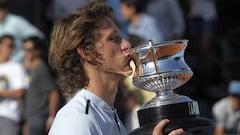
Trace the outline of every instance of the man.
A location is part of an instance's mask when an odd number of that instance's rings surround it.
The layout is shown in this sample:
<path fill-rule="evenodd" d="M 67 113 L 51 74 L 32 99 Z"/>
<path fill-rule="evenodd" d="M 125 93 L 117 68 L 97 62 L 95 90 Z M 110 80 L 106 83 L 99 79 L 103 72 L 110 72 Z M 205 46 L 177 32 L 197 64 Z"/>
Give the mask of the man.
<path fill-rule="evenodd" d="M 8 2 L 8 0 L 0 0 L 0 36 L 2 35 L 9 34 L 13 36 L 15 41 L 15 46 L 14 51 L 11 57 L 11 60 L 19 62 L 22 62 L 23 60 L 23 56 L 22 41 L 26 38 L 32 36 L 37 36 L 41 38 L 45 38 L 44 37 L 43 33 L 39 31 L 36 27 L 31 24 L 25 19 L 20 16 L 15 15 L 8 12 L 9 7 Z"/>
<path fill-rule="evenodd" d="M 25 39 L 23 44 L 24 52 L 24 60 L 25 68 L 27 69 L 29 77 L 29 88 L 26 93 L 25 97 L 26 111 L 26 118 L 28 133 L 28 135 L 46 135 L 47 131 L 49 130 L 58 108 L 59 102 L 59 94 L 54 81 L 44 60 L 44 53 L 46 50 L 46 44 L 42 40 L 37 37 L 30 37 Z"/>
<path fill-rule="evenodd" d="M 20 111 L 19 109 L 18 100 L 21 99 L 25 89 L 28 87 L 27 77 L 22 66 L 19 64 L 14 62 L 10 62 L 9 60 L 11 56 L 12 52 L 14 48 L 14 39 L 12 36 L 8 35 L 3 35 L 5 36 L 0 37 L 0 86 L 0 135 L 19 135 L 20 127 Z"/>
<path fill-rule="evenodd" d="M 131 60 L 130 55 L 129 56 L 131 46 L 129 42 L 124 39 L 119 35 L 119 31 L 114 21 L 110 8 L 104 2 L 99 0 L 89 4 L 82 8 L 75 11 L 69 15 L 57 21 L 52 32 L 49 56 L 50 63 L 54 69 L 58 72 L 59 79 L 59 83 L 64 93 L 73 97 L 57 114 L 51 129 L 48 135 L 126 135 L 127 133 L 114 108 L 114 103 L 118 88 L 118 82 L 133 72 L 129 64 Z M 152 135 L 162 135 L 162 128 L 170 121 L 166 120 L 162 120 L 155 128 Z M 183 135 L 184 133 L 183 129 L 178 129 L 171 132 L 169 135 Z"/>
<path fill-rule="evenodd" d="M 149 0 L 149 2 L 147 5 L 146 9 L 147 13 L 148 13 L 153 16 L 157 19 L 159 28 L 163 35 L 163 40 L 169 40 L 180 39 L 183 37 L 185 30 L 185 25 L 183 13 L 181 8 L 177 0 Z"/>
<path fill-rule="evenodd" d="M 235 80 L 231 81 L 229 86 L 228 91 L 229 96 L 226 97 L 217 102 L 213 107 L 213 113 L 216 119 L 216 122 L 215 135 L 236 135 L 240 134 L 240 81 L 238 80 Z"/>
<path fill-rule="evenodd" d="M 152 16 L 144 12 L 144 10 L 142 6 L 142 1 L 136 0 L 121 0 L 121 11 L 122 15 L 125 20 L 130 22 L 130 23 L 127 30 L 127 34 L 129 34 L 129 41 L 133 42 L 132 43 L 132 45 L 137 46 L 147 42 L 150 39 L 154 42 L 156 43 L 161 42 L 163 38 L 162 33 L 162 32 L 158 26 L 157 20 Z"/>

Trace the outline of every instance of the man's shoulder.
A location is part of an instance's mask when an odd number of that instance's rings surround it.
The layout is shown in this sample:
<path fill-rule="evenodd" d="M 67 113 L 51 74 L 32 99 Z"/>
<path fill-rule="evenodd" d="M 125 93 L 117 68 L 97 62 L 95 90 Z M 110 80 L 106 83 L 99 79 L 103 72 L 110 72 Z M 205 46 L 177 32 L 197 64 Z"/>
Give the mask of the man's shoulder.
<path fill-rule="evenodd" d="M 79 120 L 83 120 L 84 121 L 80 121 L 78 122 L 91 121 L 91 117 L 88 116 L 90 115 L 85 114 L 82 109 L 74 107 L 70 107 L 66 105 L 67 106 L 65 106 L 59 110 L 56 116 L 56 119 L 62 120 L 67 122 L 71 122 Z"/>
<path fill-rule="evenodd" d="M 85 113 L 82 108 L 86 108 L 80 104 L 79 107 L 76 106 L 70 103 L 71 104 L 66 104 L 63 108 L 59 110 L 55 118 L 52 128 L 50 132 L 51 135 L 62 135 L 66 133 L 69 134 L 75 133 L 84 134 L 96 134 L 99 132 L 99 128 L 96 123 L 94 118 L 90 115 Z"/>
<path fill-rule="evenodd" d="M 3 64 L 0 65 L 3 65 L 5 67 L 9 67 L 10 70 L 14 71 L 17 69 L 23 69 L 23 68 L 22 64 L 21 64 L 17 62 L 9 61 Z M 12 69 L 10 69 L 10 68 L 11 68 Z"/>
<path fill-rule="evenodd" d="M 141 21 L 144 23 L 153 23 L 154 22 L 155 23 L 156 22 L 156 18 L 155 18 L 151 15 L 146 13 L 142 13 L 141 16 Z"/>
<path fill-rule="evenodd" d="M 230 100 L 227 96 L 226 98 L 224 98 L 216 102 L 213 106 L 213 110 L 214 112 L 225 111 L 225 112 L 229 110 L 231 106 L 230 104 L 231 104 Z"/>
<path fill-rule="evenodd" d="M 7 20 L 10 21 L 14 21 L 12 22 L 18 21 L 16 22 L 23 21 L 28 21 L 26 19 L 18 15 L 13 14 L 9 13 L 7 16 Z"/>
<path fill-rule="evenodd" d="M 86 117 L 86 119 L 90 118 L 88 114 L 87 116 L 85 113 L 85 109 L 87 101 L 84 100 L 84 98 L 77 98 L 75 97 L 72 99 L 58 111 L 57 116 L 57 117 L 61 117 L 68 118 L 70 120 L 72 118 L 78 118 L 83 119 L 81 118 L 85 119 Z M 73 116 L 75 117 L 72 117 Z"/>

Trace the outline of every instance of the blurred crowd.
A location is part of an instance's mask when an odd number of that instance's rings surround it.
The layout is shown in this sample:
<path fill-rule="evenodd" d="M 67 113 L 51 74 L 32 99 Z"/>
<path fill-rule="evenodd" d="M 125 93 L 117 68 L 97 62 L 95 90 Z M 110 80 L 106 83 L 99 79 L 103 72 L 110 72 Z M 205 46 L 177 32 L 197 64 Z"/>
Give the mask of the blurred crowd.
<path fill-rule="evenodd" d="M 185 53 L 185 58 L 186 62 L 191 68 L 194 74 L 190 81 L 184 85 L 176 89 L 176 93 L 187 96 L 199 102 L 201 116 L 206 117 L 214 121 L 214 126 L 210 128 L 189 133 L 193 135 L 235 135 L 240 134 L 240 38 L 240 26 L 237 19 L 238 15 L 237 12 L 240 2 L 232 0 L 227 1 L 221 0 L 106 0 L 112 8 L 122 36 L 130 41 L 133 47 L 141 45 L 145 43 L 150 39 L 155 43 L 168 40 L 189 39 L 188 46 Z M 46 135 L 58 109 L 69 100 L 62 95 L 57 83 L 57 76 L 51 69 L 48 64 L 48 50 L 51 31 L 54 22 L 59 18 L 93 0 L 0 0 L 0 135 Z M 147 95 L 140 90 L 132 86 L 131 82 L 125 80 L 119 84 L 119 92 L 115 105 L 121 118 L 129 132 L 138 127 L 137 111 L 145 101 L 151 99 Z"/>

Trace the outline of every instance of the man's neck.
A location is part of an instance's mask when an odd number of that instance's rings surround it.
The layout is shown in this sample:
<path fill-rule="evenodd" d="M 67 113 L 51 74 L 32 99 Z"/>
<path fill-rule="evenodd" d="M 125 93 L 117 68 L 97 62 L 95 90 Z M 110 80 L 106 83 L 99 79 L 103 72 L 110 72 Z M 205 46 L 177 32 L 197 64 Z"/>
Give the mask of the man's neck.
<path fill-rule="evenodd" d="M 34 68 L 38 66 L 42 61 L 40 58 L 35 58 L 31 60 L 31 68 Z"/>
<path fill-rule="evenodd" d="M 137 25 L 140 19 L 140 14 L 136 14 L 134 15 L 133 15 L 131 20 L 131 24 L 135 26 L 136 25 Z"/>
<path fill-rule="evenodd" d="M 8 59 L 1 57 L 0 58 L 0 64 L 5 63 L 9 60 Z"/>
<path fill-rule="evenodd" d="M 90 70 L 89 72 L 88 70 L 89 81 L 89 85 L 85 87 L 88 90 L 92 92 L 102 99 L 107 103 L 108 103 L 111 108 L 114 108 L 114 104 L 116 95 L 118 90 L 118 80 L 114 80 L 114 79 L 110 77 L 111 75 L 108 76 L 107 74 L 100 71 L 94 70 Z"/>

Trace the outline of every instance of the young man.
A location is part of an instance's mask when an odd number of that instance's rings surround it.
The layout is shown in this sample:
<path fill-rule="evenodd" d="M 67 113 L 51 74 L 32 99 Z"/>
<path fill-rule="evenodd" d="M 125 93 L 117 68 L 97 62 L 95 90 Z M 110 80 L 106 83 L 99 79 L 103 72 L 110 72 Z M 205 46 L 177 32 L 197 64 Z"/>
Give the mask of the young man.
<path fill-rule="evenodd" d="M 95 1 L 80 9 L 76 10 L 72 13 L 64 18 L 60 19 L 54 26 L 51 38 L 51 43 L 49 55 L 49 59 L 52 66 L 58 73 L 59 77 L 59 83 L 62 89 L 65 94 L 74 96 L 58 113 L 50 130 L 49 135 L 126 135 L 127 133 L 114 108 L 114 103 L 118 88 L 119 81 L 132 73 L 132 70 L 129 64 L 131 60 L 129 54 L 131 46 L 129 42 L 124 39 L 119 35 L 119 31 L 114 21 L 110 8 L 106 5 L 104 1 Z M 153 135 L 162 135 L 162 129 L 168 122 L 168 120 L 163 120 L 154 129 Z M 168 135 L 183 135 L 184 131 L 181 129 L 173 131 Z"/>
<path fill-rule="evenodd" d="M 144 13 L 144 11 L 143 2 L 139 0 L 121 0 L 121 11 L 122 15 L 125 20 L 130 22 L 130 23 L 127 30 L 127 34 L 129 34 L 129 41 L 131 41 L 135 47 L 136 46 L 141 45 L 141 44 L 146 42 L 150 39 L 151 39 L 156 43 L 160 42 L 163 38 L 162 36 L 162 32 L 158 26 L 157 24 L 157 20 L 153 17 L 148 14 Z"/>
<path fill-rule="evenodd" d="M 25 38 L 32 36 L 37 36 L 41 38 L 44 38 L 44 34 L 40 31 L 34 26 L 25 19 L 23 17 L 9 13 L 9 0 L 0 0 L 0 35 L 10 34 L 14 37 L 15 41 L 15 47 L 11 57 L 11 60 L 19 62 L 22 62 L 23 60 L 23 54 L 22 43 Z"/>
<path fill-rule="evenodd" d="M 228 96 L 215 103 L 213 107 L 213 113 L 216 119 L 215 135 L 235 135 L 240 134 L 240 81 L 238 80 L 232 80 L 230 83 L 228 90 Z"/>
<path fill-rule="evenodd" d="M 58 108 L 59 102 L 59 93 L 56 87 L 55 82 L 49 71 L 48 67 L 44 60 L 44 52 L 46 52 L 46 46 L 44 42 L 40 38 L 36 37 L 30 37 L 25 40 L 23 45 L 24 51 L 24 60 L 25 68 L 27 69 L 29 78 L 29 88 L 27 91 L 25 96 L 26 118 L 28 133 L 30 135 L 46 135 L 47 131 L 49 130 Z"/>
<path fill-rule="evenodd" d="M 185 24 L 183 12 L 180 5 L 179 6 L 178 0 L 146 0 L 148 1 L 146 9 L 146 12 L 156 18 L 158 26 L 162 32 L 163 36 L 163 40 L 171 40 L 182 39 L 184 35 L 185 29 Z"/>
<path fill-rule="evenodd" d="M 28 87 L 27 76 L 25 72 L 23 67 L 19 64 L 14 62 L 10 62 L 9 60 L 11 56 L 12 52 L 14 48 L 14 40 L 13 36 L 7 35 L 3 35 L 5 36 L 0 37 L 0 88 L 0 135 L 19 135 L 20 127 L 20 111 L 18 103 L 18 100 L 23 97 L 22 96 L 24 92 L 24 90 Z"/>

